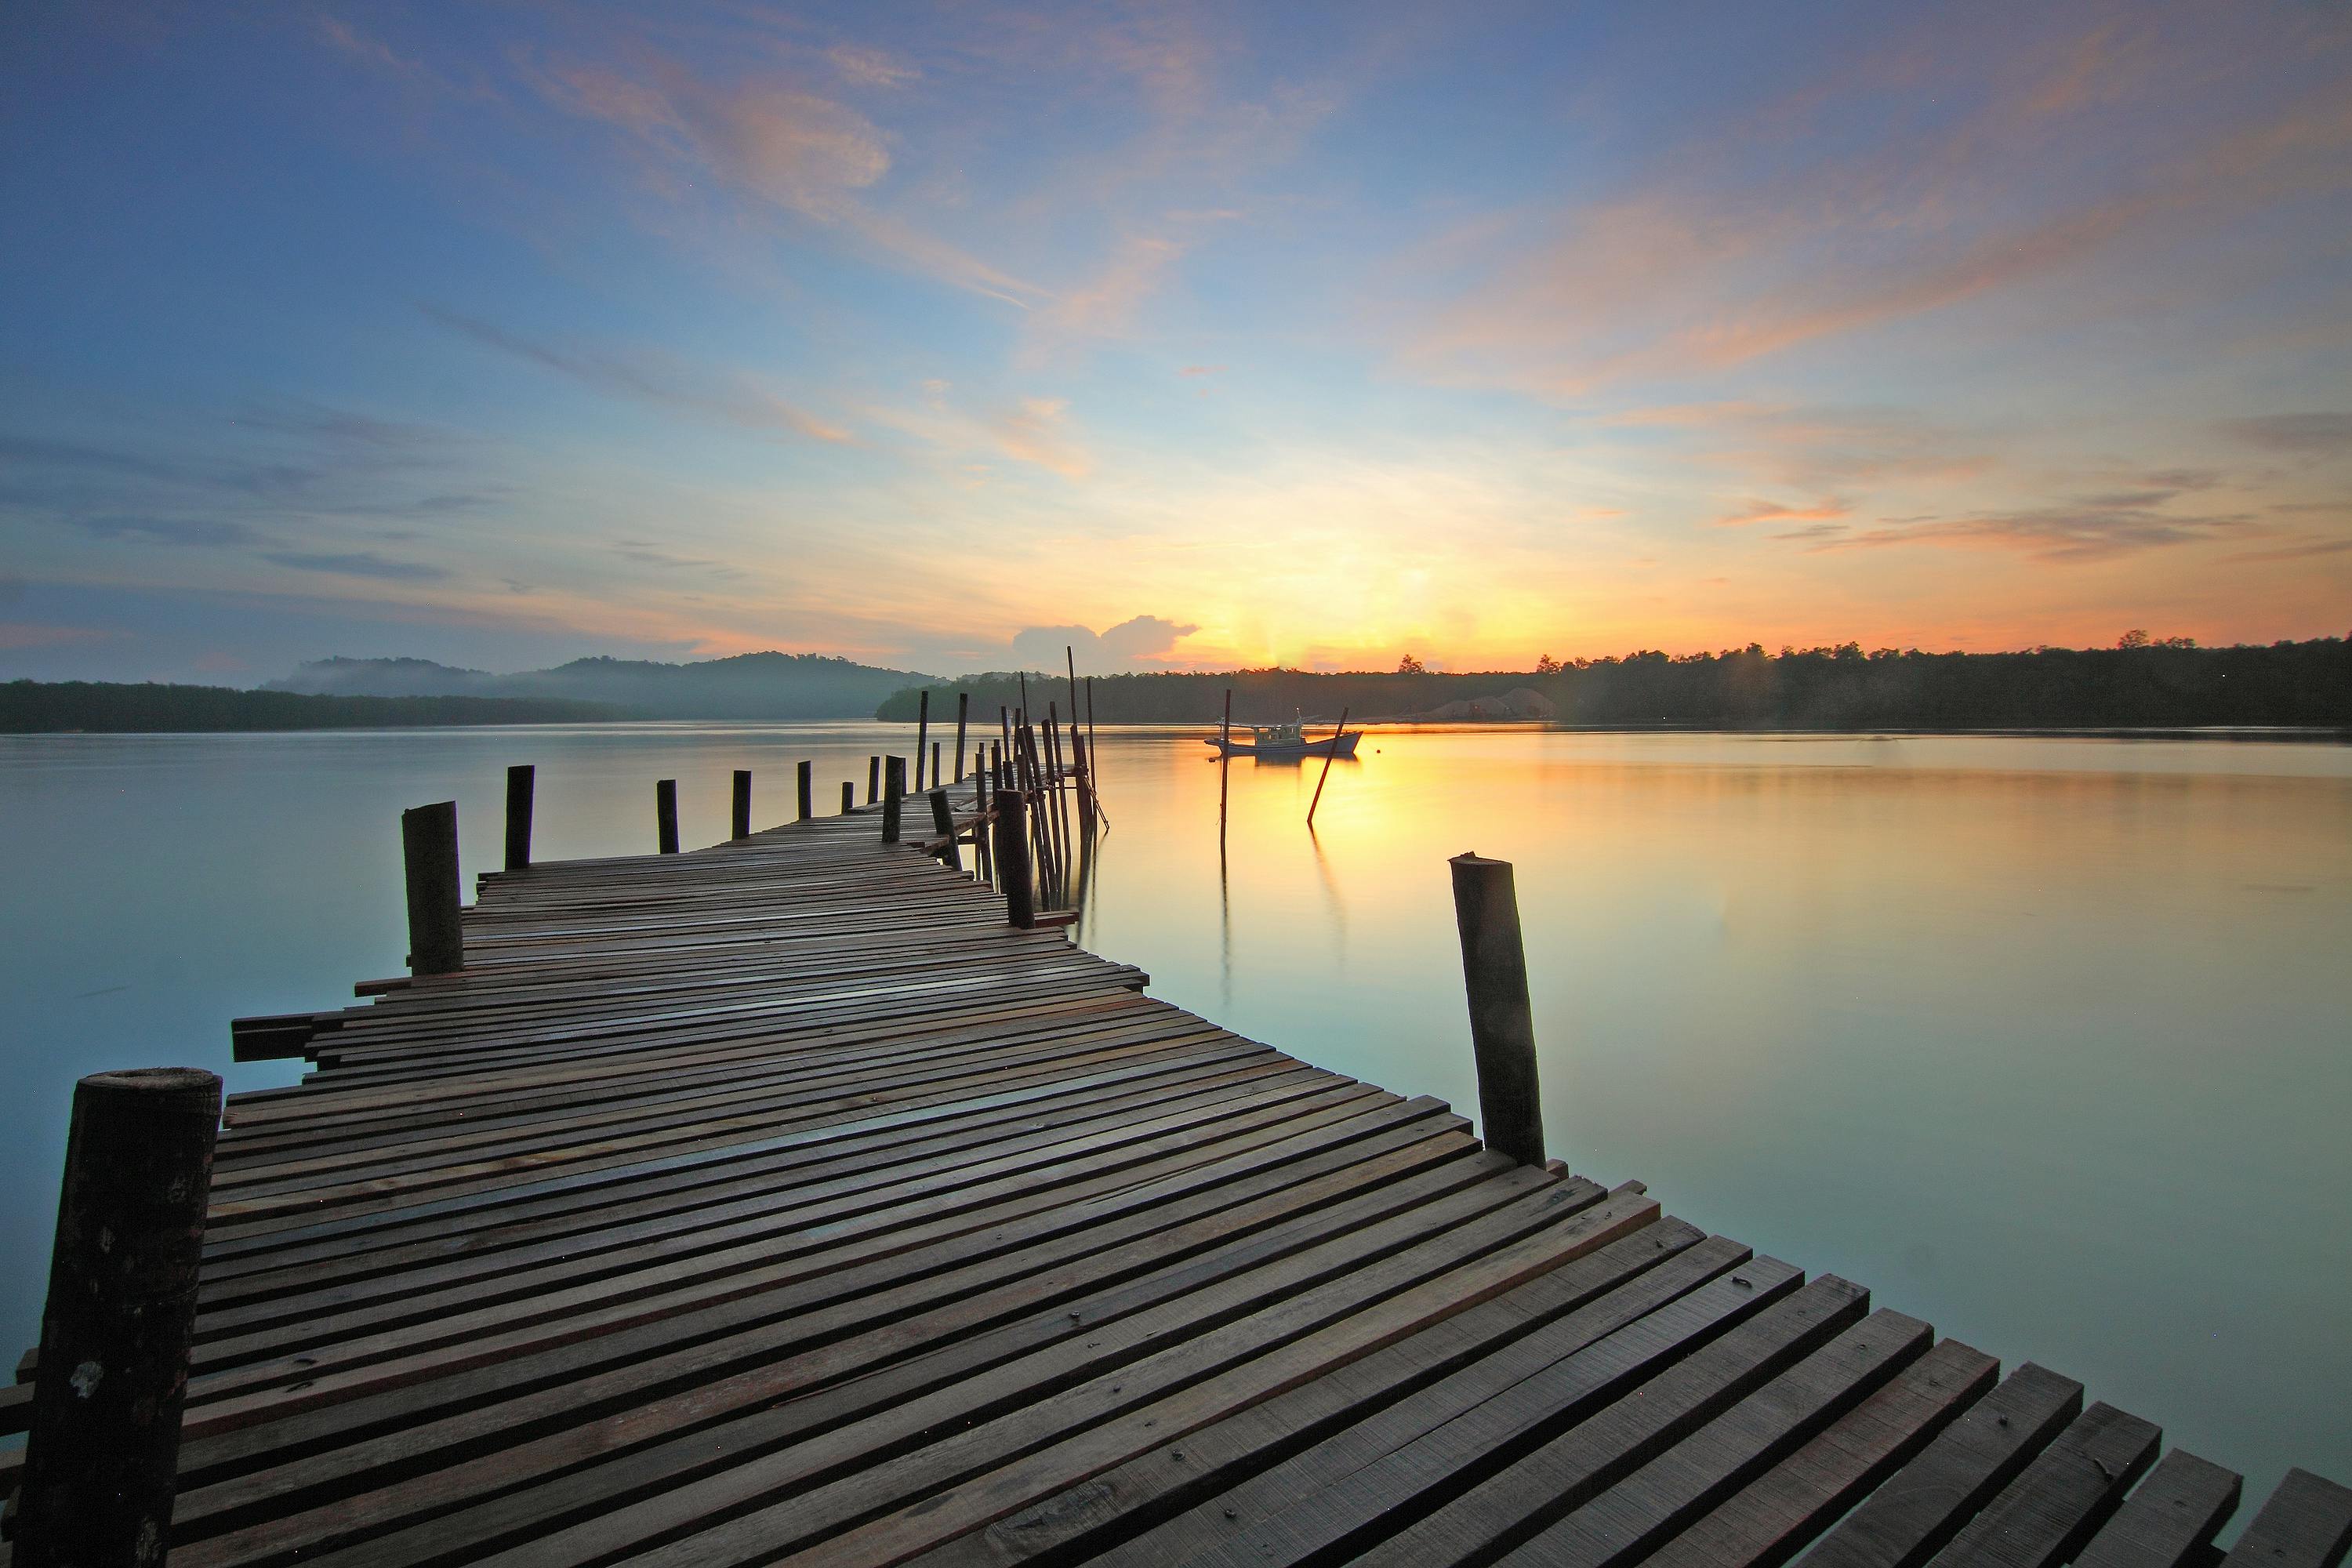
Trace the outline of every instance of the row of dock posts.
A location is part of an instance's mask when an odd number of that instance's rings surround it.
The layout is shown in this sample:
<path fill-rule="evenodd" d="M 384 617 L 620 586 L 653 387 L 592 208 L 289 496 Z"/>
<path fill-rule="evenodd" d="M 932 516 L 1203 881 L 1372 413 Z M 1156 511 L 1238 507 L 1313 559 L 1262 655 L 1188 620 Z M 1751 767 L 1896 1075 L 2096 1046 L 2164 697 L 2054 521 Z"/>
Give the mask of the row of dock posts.
<path fill-rule="evenodd" d="M 220 1077 L 197 1068 L 158 1068 L 91 1074 L 75 1090 L 21 1487 L 5 1516 L 17 1568 L 162 1568 L 168 1542 L 215 1139 L 223 1106 Z M 1083 855 L 1103 816 L 1092 783 L 1090 736 L 1081 734 L 1074 703 L 1066 750 L 1053 704 L 1043 734 L 1023 710 L 1000 712 L 1001 737 L 973 755 L 974 814 L 959 826 L 938 758 L 916 753 L 941 859 L 961 871 L 960 837 L 970 833 L 978 874 L 1003 890 L 1009 925 L 1024 930 L 1053 922 L 1038 906 L 1038 888 L 1066 889 L 1070 794 L 1076 796 Z M 1510 863 L 1466 853 L 1450 861 L 1485 1140 L 1489 1148 L 1526 1165 L 1546 1163 L 1524 950 Z M 403 813 L 402 828 L 413 973 L 455 973 L 464 966 L 455 802 L 445 801 Z M 530 866 L 535 769 L 519 764 L 508 773 L 505 868 Z M 904 758 L 875 758 L 868 772 L 883 792 L 882 837 L 897 840 L 908 783 Z M 750 834 L 751 773 L 735 771 L 730 805 L 736 838 Z M 656 788 L 662 851 L 676 852 L 675 780 Z M 797 766 L 798 820 L 812 817 L 812 763 Z M 954 779 L 965 777 L 964 711 L 960 702 Z M 853 784 L 844 784 L 843 812 L 853 810 Z"/>

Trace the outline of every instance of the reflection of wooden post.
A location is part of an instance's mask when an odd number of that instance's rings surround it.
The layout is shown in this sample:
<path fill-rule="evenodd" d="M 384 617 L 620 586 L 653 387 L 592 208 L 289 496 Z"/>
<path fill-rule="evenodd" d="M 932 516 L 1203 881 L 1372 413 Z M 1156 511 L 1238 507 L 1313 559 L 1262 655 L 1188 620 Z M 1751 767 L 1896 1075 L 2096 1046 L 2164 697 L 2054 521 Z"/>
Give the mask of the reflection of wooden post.
<path fill-rule="evenodd" d="M 221 1079 L 192 1068 L 100 1073 L 79 1080 L 75 1093 L 15 1532 L 14 1562 L 23 1567 L 162 1565 L 168 1543 L 214 1145 L 222 1103 Z"/>
<path fill-rule="evenodd" d="M 1319 804 L 1319 799 L 1332 763 L 1336 756 L 1344 733 L 1349 710 L 1345 705 L 1338 726 L 1330 743 L 1307 818 L 1307 825 L 1311 828 L 1316 808 Z"/>
<path fill-rule="evenodd" d="M 738 839 L 747 837 L 751 835 L 751 773 L 748 770 L 733 770 L 730 816 L 731 838 Z"/>
<path fill-rule="evenodd" d="M 656 783 L 656 822 L 658 852 L 665 855 L 679 853 L 676 780 L 661 780 Z"/>
<path fill-rule="evenodd" d="M 1231 753 L 1230 746 L 1232 690 L 1229 686 L 1224 692 L 1223 716 L 1221 723 L 1220 772 L 1220 799 L 1219 826 L 1221 852 L 1224 843 L 1226 828 Z"/>
<path fill-rule="evenodd" d="M 450 973 L 464 967 L 456 803 L 445 802 L 404 811 L 402 824 L 410 949 L 409 964 L 413 975 Z"/>
<path fill-rule="evenodd" d="M 526 868 L 530 861 L 535 783 L 535 766 L 520 763 L 508 768 L 507 785 L 504 869 L 510 871 Z"/>
<path fill-rule="evenodd" d="M 963 868 L 961 853 L 955 839 L 952 812 L 947 792 L 942 788 L 934 788 L 928 793 L 936 831 L 947 838 L 940 851 L 940 859 L 951 868 L 960 871 Z"/>
<path fill-rule="evenodd" d="M 996 816 L 992 831 L 994 858 L 1000 883 L 1006 896 L 1009 923 L 1017 928 L 1031 929 L 1036 921 L 1026 823 L 1027 810 L 1024 793 L 1002 787 L 1004 782 L 1000 776 Z"/>
<path fill-rule="evenodd" d="M 1478 1083 L 1482 1131 L 1487 1147 L 1528 1166 L 1545 1164 L 1536 1048 L 1520 925 L 1511 863 L 1465 854 L 1450 860 Z"/>
<path fill-rule="evenodd" d="M 885 843 L 898 843 L 901 834 L 902 804 L 906 787 L 905 759 L 893 755 L 886 759 L 881 840 Z"/>
<path fill-rule="evenodd" d="M 797 820 L 807 821 L 813 817 L 813 761 L 803 760 L 797 764 L 796 782 Z"/>
<path fill-rule="evenodd" d="M 968 690 L 959 690 L 958 695 L 957 723 L 954 763 L 955 770 L 952 782 L 961 782 L 965 773 L 966 752 L 966 739 L 970 694 Z"/>
<path fill-rule="evenodd" d="M 929 693 L 927 687 L 919 695 L 919 729 L 915 752 L 913 789 L 919 794 L 924 790 L 924 761 L 928 745 Z"/>

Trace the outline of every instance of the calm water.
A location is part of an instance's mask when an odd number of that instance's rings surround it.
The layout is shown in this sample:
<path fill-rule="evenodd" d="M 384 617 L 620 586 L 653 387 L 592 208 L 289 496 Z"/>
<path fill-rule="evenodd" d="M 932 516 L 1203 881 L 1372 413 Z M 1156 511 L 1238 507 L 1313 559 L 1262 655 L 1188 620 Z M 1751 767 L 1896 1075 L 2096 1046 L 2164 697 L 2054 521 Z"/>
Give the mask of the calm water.
<path fill-rule="evenodd" d="M 1605 1183 L 1638 1176 L 1674 1211 L 1803 1265 L 1871 1283 L 1877 1299 L 2011 1361 L 2031 1354 L 2168 1426 L 2168 1436 L 2247 1473 L 2255 1498 L 2292 1462 L 2352 1479 L 2352 1256 L 2344 1227 L 2352 1179 L 2352 750 L 2339 746 L 2066 739 L 1604 735 L 1524 732 L 1373 734 L 1358 763 L 1336 767 L 1311 838 L 1302 826 L 1315 768 L 1237 763 L 1221 875 L 1217 768 L 1195 739 L 1166 732 L 1105 735 L 1102 776 L 1113 828 L 1097 857 L 1082 939 L 1153 973 L 1155 993 L 1330 1068 L 1475 1109 L 1444 857 L 1471 848 L 1517 862 L 1554 1152 Z M 496 863 L 505 764 L 539 764 L 538 851 L 548 858 L 652 849 L 652 781 L 677 777 L 688 844 L 724 836 L 729 769 L 753 767 L 759 823 L 789 816 L 792 763 L 816 757 L 820 810 L 907 730 L 858 726 L 651 726 L 252 736 L 0 738 L 0 864 L 7 868 L 0 984 L 6 1273 L 0 1349 L 33 1340 L 71 1081 L 98 1068 L 191 1061 L 222 1069 L 234 1089 L 291 1080 L 292 1064 L 229 1065 L 230 1016 L 340 1005 L 353 980 L 398 973 L 404 956 L 396 812 L 455 795 L 468 878 Z"/>

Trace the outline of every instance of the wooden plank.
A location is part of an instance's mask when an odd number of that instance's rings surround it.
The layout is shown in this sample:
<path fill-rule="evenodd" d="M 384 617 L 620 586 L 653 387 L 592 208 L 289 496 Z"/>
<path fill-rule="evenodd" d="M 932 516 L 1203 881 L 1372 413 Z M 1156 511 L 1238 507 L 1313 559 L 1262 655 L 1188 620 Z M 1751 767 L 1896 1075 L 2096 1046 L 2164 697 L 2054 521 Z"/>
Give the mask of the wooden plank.
<path fill-rule="evenodd" d="M 1367 1563 L 1419 1564 L 1507 1551 L 1591 1498 L 1851 1325 L 1867 1310 L 1867 1292 L 1850 1282 L 1827 1274 L 1660 1373 L 1654 1380 L 1503 1468 L 1362 1554 Z M 1420 1510 L 1434 1500 L 1426 1485 L 1412 1484 L 1410 1507 Z M 1396 1490 L 1423 1478 L 1407 1467 L 1386 1479 Z M 1394 1522 L 1393 1506 L 1374 1527 L 1385 1534 Z"/>
<path fill-rule="evenodd" d="M 1884 1310 L 1849 1329 L 1499 1560 L 1513 1568 L 1558 1563 L 1562 1568 L 1608 1568 L 1645 1559 L 1659 1545 L 1885 1384 L 1930 1348 L 1934 1331 L 1922 1321 Z"/>
<path fill-rule="evenodd" d="M 1998 1363 L 1957 1341 L 1945 1340 L 1856 1407 L 1669 1541 L 1648 1560 L 1656 1568 L 1732 1568 L 1785 1563 L 1819 1532 L 1927 1444 L 1948 1422 L 1996 1386 Z"/>
<path fill-rule="evenodd" d="M 1927 1561 L 2075 1417 L 2082 1406 L 2082 1385 L 2028 1362 L 1946 1428 L 1937 1437 L 1843 1520 L 1803 1559 L 1807 1568 L 1910 1568 Z"/>
<path fill-rule="evenodd" d="M 2299 1468 L 2291 1469 L 2247 1528 L 2224 1563 L 2224 1568 L 2336 1568 L 2352 1549 L 2352 1489 Z"/>
<path fill-rule="evenodd" d="M 2158 1427 L 2100 1402 L 2090 1406 L 1985 1507 L 1931 1562 L 1946 1568 L 2043 1568 L 2067 1562 L 2116 1510 L 2123 1496 L 2153 1462 L 2162 1438 Z"/>
<path fill-rule="evenodd" d="M 2203 1562 L 2212 1539 L 2238 1507 L 2243 1480 L 2236 1474 L 2177 1448 L 2167 1454 L 2074 1560 L 2078 1568 L 2177 1568 Z"/>
<path fill-rule="evenodd" d="M 1383 1414 L 1431 1425 L 1525 1374 L 1526 1357 L 1558 1359 L 1747 1261 L 1748 1248 L 1666 1219 L 1437 1323 L 1383 1351 L 1138 1457 L 946 1544 L 918 1560 L 929 1566 L 1015 1563 L 1051 1552 L 1056 1560 L 1100 1551 L 1258 1477 L 1302 1452 L 1326 1447 Z"/>

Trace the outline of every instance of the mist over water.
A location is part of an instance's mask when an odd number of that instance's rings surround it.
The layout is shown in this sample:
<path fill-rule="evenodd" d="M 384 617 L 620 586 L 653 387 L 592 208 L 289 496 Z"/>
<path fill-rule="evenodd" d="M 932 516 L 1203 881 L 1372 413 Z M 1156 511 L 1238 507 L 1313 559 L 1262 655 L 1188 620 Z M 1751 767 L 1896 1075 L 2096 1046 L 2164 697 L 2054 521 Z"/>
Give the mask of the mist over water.
<path fill-rule="evenodd" d="M 2352 1442 L 2334 1397 L 2352 1381 L 2352 1258 L 2339 1220 L 2352 1181 L 2352 747 L 2137 739 L 1375 731 L 1332 774 L 1311 837 L 1302 824 L 1320 764 L 1234 763 L 1221 857 L 1218 768 L 1192 731 L 1104 731 L 1099 769 L 1111 826 L 1090 866 L 1081 941 L 1151 973 L 1153 993 L 1332 1069 L 1476 1109 L 1444 858 L 1469 848 L 1516 862 L 1554 1153 L 1605 1184 L 1638 1177 L 1673 1212 L 1815 1271 L 1836 1271 L 2010 1363 L 2035 1358 L 2166 1427 L 2168 1439 L 2246 1473 L 2253 1500 L 2290 1464 L 2352 1474 Z M 292 1081 L 299 1063 L 229 1064 L 230 1017 L 343 1005 L 352 982 L 403 970 L 398 811 L 456 797 L 466 879 L 499 864 L 505 766 L 537 764 L 536 852 L 542 859 L 652 850 L 654 781 L 676 777 L 688 847 L 725 836 L 730 770 L 753 769 L 755 826 L 792 816 L 793 764 L 814 758 L 817 809 L 829 816 L 872 752 L 912 752 L 912 726 L 653 725 L 253 735 L 0 737 L 0 1048 L 8 1274 L 0 1292 L 0 1351 L 34 1340 L 72 1080 L 100 1068 L 185 1063 L 223 1070 L 232 1090 Z"/>

